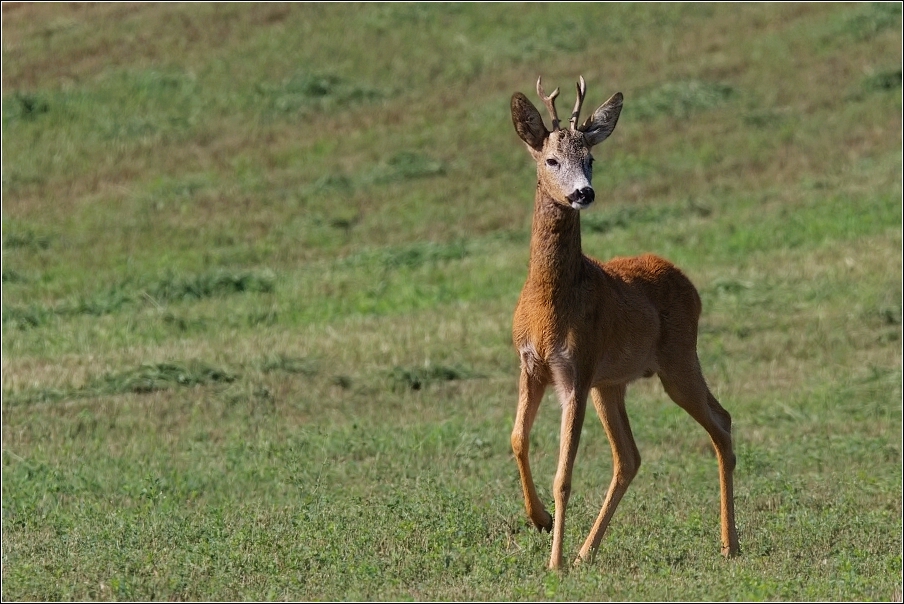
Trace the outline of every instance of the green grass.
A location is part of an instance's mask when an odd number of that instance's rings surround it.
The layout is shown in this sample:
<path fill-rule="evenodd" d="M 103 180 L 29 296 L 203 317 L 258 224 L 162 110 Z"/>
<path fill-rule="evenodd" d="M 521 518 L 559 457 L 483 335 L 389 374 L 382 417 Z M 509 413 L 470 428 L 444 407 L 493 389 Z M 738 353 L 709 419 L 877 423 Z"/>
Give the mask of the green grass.
<path fill-rule="evenodd" d="M 901 341 L 902 287 L 901 9 L 898 4 L 587 4 L 415 4 L 3 5 L 2 102 L 2 586 L 3 600 L 900 600 L 902 581 Z M 540 74 L 567 97 L 579 73 L 589 82 L 588 105 L 622 90 L 626 102 L 616 132 L 596 153 L 597 204 L 582 215 L 584 250 L 600 259 L 652 251 L 673 260 L 692 278 L 704 299 L 698 350 L 709 384 L 735 421 L 737 521 L 743 555 L 727 562 L 719 556 L 717 466 L 706 434 L 649 379 L 631 386 L 627 404 L 643 463 L 591 565 L 560 573 L 546 571 L 551 539 L 528 526 L 509 440 L 516 402 L 518 361 L 510 340 L 511 315 L 526 272 L 535 169 L 511 126 L 508 104 L 514 90 L 530 93 Z M 583 431 L 566 526 L 566 553 L 575 554 L 596 515 L 611 477 L 611 449 L 592 413 Z M 540 494 L 550 507 L 559 433 L 557 405 L 550 394 L 532 432 L 532 460 Z"/>

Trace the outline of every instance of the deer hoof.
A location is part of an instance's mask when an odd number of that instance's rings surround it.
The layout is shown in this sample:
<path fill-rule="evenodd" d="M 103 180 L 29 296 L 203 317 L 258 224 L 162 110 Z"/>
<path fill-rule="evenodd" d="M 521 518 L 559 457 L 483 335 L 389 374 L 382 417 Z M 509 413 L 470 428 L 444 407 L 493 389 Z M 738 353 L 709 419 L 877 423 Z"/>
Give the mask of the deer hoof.
<path fill-rule="evenodd" d="M 595 551 L 591 551 L 587 553 L 582 551 L 575 559 L 572 564 L 573 568 L 577 568 L 586 563 L 589 564 L 593 562 Z"/>
<path fill-rule="evenodd" d="M 551 532 L 553 525 L 553 519 L 551 515 L 544 510 L 540 516 L 539 521 L 536 519 L 532 519 L 533 523 L 540 532 Z"/>

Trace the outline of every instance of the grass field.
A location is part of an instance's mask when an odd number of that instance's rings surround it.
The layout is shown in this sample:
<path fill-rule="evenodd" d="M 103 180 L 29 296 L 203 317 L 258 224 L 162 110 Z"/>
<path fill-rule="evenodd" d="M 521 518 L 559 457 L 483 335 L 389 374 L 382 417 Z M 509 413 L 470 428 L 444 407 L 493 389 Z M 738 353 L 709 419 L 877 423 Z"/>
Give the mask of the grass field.
<path fill-rule="evenodd" d="M 2 600 L 902 600 L 902 18 L 900 4 L 2 4 Z M 508 101 L 515 90 L 532 94 L 537 74 L 570 105 L 577 75 L 588 80 L 588 108 L 622 90 L 626 99 L 617 130 L 595 153 L 597 204 L 582 215 L 584 252 L 603 259 L 652 251 L 677 263 L 695 281 L 704 303 L 698 352 L 709 384 L 734 419 L 737 517 L 742 556 L 728 561 L 719 556 L 718 471 L 706 433 L 648 379 L 628 391 L 628 408 L 643 463 L 592 564 L 563 573 L 545 571 L 551 539 L 528 526 L 509 440 L 517 394 L 518 361 L 510 336 L 511 314 L 526 273 L 535 174 L 533 164 L 512 127 Z M 589 412 L 577 460 L 566 534 L 566 557 L 575 555 L 597 513 L 611 476 L 611 453 L 600 422 Z M 540 495 L 549 507 L 558 443 L 558 405 L 549 394 L 532 434 L 532 458 Z"/>

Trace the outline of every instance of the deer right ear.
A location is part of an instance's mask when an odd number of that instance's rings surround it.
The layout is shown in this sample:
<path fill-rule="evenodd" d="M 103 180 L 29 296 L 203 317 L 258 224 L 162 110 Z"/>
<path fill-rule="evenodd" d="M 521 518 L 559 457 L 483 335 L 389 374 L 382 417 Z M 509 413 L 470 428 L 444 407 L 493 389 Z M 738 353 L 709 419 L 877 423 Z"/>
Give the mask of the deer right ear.
<path fill-rule="evenodd" d="M 518 92 L 512 96 L 511 103 L 512 120 L 516 131 L 521 139 L 533 150 L 540 151 L 549 133 L 538 110 L 522 93 Z"/>

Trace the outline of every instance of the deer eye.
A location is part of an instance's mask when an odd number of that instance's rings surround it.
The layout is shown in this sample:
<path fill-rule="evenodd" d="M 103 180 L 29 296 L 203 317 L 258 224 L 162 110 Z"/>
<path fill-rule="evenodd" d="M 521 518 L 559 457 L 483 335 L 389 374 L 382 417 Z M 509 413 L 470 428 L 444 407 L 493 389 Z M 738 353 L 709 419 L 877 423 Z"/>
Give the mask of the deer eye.
<path fill-rule="evenodd" d="M 552 167 L 554 168 L 559 166 L 559 161 L 553 158 L 548 158 L 546 161 L 547 166 Z"/>

